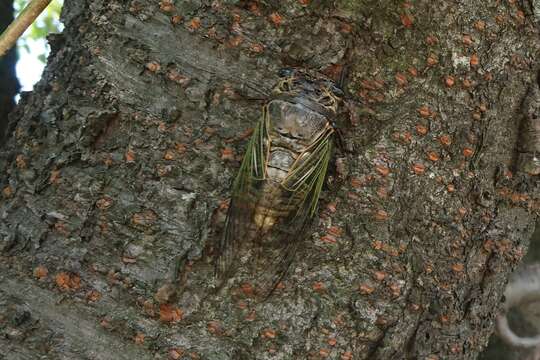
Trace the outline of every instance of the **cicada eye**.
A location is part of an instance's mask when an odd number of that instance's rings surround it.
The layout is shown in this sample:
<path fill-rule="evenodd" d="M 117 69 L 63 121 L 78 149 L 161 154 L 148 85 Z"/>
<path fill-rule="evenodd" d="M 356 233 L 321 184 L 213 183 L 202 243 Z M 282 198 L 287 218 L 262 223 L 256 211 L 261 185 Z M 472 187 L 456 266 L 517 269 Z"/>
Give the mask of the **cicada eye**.
<path fill-rule="evenodd" d="M 336 96 L 341 97 L 345 96 L 344 95 L 344 93 L 342 89 L 334 85 L 331 86 L 331 90 Z"/>
<path fill-rule="evenodd" d="M 284 68 L 280 70 L 279 69 L 278 75 L 281 77 L 289 77 L 293 75 L 295 71 L 293 68 Z"/>

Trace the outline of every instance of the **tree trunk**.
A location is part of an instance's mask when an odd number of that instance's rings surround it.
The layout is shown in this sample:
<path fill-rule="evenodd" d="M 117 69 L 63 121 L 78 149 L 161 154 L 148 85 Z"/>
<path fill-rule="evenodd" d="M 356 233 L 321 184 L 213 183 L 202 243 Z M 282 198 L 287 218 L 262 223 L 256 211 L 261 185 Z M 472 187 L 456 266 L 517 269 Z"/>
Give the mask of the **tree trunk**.
<path fill-rule="evenodd" d="M 43 354 L 48 358 L 83 359 L 305 359 L 474 359 L 488 341 L 507 277 L 525 253 L 539 207 L 538 177 L 520 171 L 517 160 L 536 146 L 533 141 L 523 145 L 521 134 L 534 120 L 535 111 L 524 111 L 522 104 L 536 104 L 538 33 L 532 9 L 515 1 L 337 1 L 307 0 L 274 1 L 196 0 L 175 2 L 75 0 L 66 2 L 63 10 L 64 34 L 51 37 L 52 51 L 44 76 L 33 94 L 24 97 L 16 110 L 10 138 L 1 155 L 3 199 L 0 204 L 0 331 L 0 347 L 14 360 Z M 255 124 L 281 68 L 293 65 L 337 77 L 346 68 L 347 116 L 339 122 L 345 141 L 354 150 L 336 152 L 342 157 L 324 192 L 316 225 L 299 251 L 283 284 L 266 301 L 259 301 L 253 275 L 241 270 L 218 292 L 207 250 L 222 226 L 222 212 L 250 130 Z"/>
<path fill-rule="evenodd" d="M 14 96 L 19 92 L 19 84 L 16 75 L 16 71 L 15 67 L 17 59 L 16 49 L 12 48 L 5 56 L 0 59 L 0 144 L 2 144 L 8 123 L 8 114 L 12 111 L 15 106 Z M 0 4 L 0 33 L 2 33 L 13 20 L 13 13 L 14 13 L 12 1 L 2 1 Z"/>

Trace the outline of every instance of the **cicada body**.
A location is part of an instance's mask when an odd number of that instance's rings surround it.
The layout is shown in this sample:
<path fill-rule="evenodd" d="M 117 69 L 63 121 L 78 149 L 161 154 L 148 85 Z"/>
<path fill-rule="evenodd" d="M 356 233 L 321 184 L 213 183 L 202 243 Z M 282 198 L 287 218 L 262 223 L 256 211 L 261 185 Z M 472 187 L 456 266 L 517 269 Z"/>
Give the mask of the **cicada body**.
<path fill-rule="evenodd" d="M 333 138 L 335 131 L 333 124 L 341 99 L 342 93 L 330 80 L 313 76 L 298 70 L 287 70 L 282 72 L 282 79 L 275 87 L 270 99 L 263 108 L 261 117 L 250 140 L 238 174 L 234 181 L 232 197 L 227 216 L 224 234 L 217 247 L 218 254 L 216 266 L 217 272 L 221 277 L 228 276 L 239 261 L 244 244 L 253 244 L 263 248 L 261 258 L 274 251 L 264 263 L 266 268 L 275 274 L 269 277 L 271 285 L 284 275 L 300 242 L 306 235 L 307 229 L 316 212 L 318 200 L 324 183 L 332 151 Z"/>

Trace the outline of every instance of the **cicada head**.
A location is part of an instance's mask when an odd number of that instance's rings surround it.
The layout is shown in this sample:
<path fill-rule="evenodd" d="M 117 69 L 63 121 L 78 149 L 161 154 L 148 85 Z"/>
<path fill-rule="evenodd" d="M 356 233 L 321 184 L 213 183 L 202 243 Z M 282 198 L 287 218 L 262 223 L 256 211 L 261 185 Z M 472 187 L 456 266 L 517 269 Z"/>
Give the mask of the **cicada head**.
<path fill-rule="evenodd" d="M 343 91 L 330 80 L 321 76 L 316 77 L 305 71 L 293 68 L 286 68 L 279 72 L 281 79 L 274 89 L 274 94 L 281 96 L 286 96 L 292 99 L 300 99 L 303 103 L 310 102 L 319 107 L 323 108 L 325 113 L 326 112 L 335 114 L 344 95 Z"/>

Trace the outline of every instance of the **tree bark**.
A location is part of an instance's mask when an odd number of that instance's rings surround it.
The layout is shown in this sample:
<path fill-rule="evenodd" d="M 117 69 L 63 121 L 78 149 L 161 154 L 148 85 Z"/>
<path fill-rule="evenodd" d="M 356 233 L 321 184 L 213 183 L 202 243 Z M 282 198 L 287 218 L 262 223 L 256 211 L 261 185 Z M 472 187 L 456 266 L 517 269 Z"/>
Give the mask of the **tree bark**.
<path fill-rule="evenodd" d="M 8 124 L 8 114 L 12 111 L 15 106 L 14 96 L 19 92 L 19 84 L 16 75 L 16 69 L 15 69 L 17 58 L 16 49 L 11 49 L 7 54 L 0 59 L 0 141 L 0 145 L 3 141 L 5 132 Z M 1 34 L 13 20 L 14 16 L 14 11 L 12 1 L 4 1 L 0 3 L 0 32 Z"/>
<path fill-rule="evenodd" d="M 516 169 L 521 147 L 524 97 L 537 93 L 538 31 L 532 9 L 516 1 L 338 1 L 198 1 L 175 2 L 75 0 L 66 2 L 63 10 L 64 34 L 51 37 L 52 53 L 40 84 L 17 107 L 10 137 L 0 157 L 2 194 L 0 232 L 0 346 L 14 359 L 25 359 L 38 354 L 48 358 L 129 359 L 165 358 L 236 359 L 474 359 L 487 343 L 507 277 L 526 252 L 539 207 L 538 178 Z M 208 251 L 222 224 L 222 212 L 249 133 L 282 67 L 298 66 L 336 77 L 347 67 L 347 115 L 338 122 L 352 151 L 335 154 L 344 158 L 330 178 L 320 204 L 319 221 L 298 253 L 284 282 L 266 301 L 258 301 L 254 275 L 242 269 L 218 292 Z"/>

